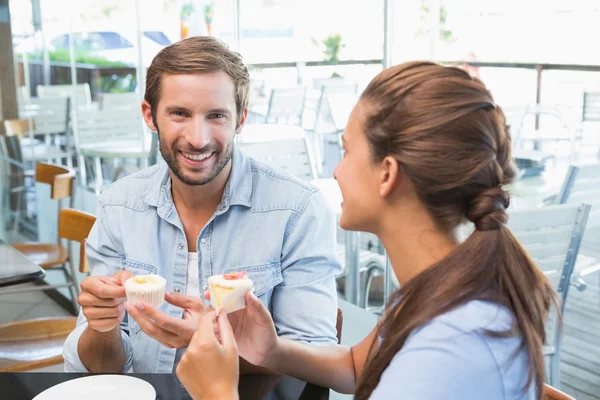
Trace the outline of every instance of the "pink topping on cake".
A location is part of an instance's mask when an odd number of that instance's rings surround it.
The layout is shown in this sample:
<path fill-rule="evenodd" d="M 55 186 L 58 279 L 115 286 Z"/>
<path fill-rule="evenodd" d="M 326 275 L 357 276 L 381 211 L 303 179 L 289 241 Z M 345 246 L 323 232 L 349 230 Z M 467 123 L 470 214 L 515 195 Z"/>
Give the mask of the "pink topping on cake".
<path fill-rule="evenodd" d="M 238 272 L 234 272 L 228 273 L 223 274 L 223 278 L 226 280 L 238 280 L 244 278 L 246 274 L 246 271 L 242 271 Z"/>

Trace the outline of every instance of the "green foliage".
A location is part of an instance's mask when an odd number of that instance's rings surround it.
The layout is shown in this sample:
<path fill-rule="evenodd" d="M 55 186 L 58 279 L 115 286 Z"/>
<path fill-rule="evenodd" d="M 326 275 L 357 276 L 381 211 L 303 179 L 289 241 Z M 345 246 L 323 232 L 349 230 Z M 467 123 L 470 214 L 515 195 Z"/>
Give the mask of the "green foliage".
<path fill-rule="evenodd" d="M 90 64 L 102 67 L 129 67 L 129 65 L 125 63 L 117 61 L 112 61 L 102 57 L 94 56 L 84 52 L 80 52 L 75 54 L 75 63 Z M 49 52 L 49 57 L 50 61 L 65 62 L 70 62 L 70 54 L 68 50 L 58 50 Z M 42 55 L 38 55 L 33 58 L 41 59 Z"/>
<path fill-rule="evenodd" d="M 214 10 L 214 3 L 209 3 L 204 6 L 204 14 L 205 22 L 208 24 L 212 23 Z"/>
<path fill-rule="evenodd" d="M 452 31 L 446 28 L 446 24 L 448 16 L 448 12 L 445 6 L 442 4 L 439 11 L 439 23 L 440 27 L 439 32 L 439 39 L 448 42 L 453 42 L 455 39 Z M 422 0 L 421 5 L 421 12 L 420 19 L 422 23 L 423 27 L 416 32 L 416 36 L 421 36 L 429 34 L 429 15 L 431 10 L 424 0 Z"/>
<path fill-rule="evenodd" d="M 342 42 L 342 38 L 340 34 L 333 34 L 323 39 L 322 43 L 325 48 L 323 53 L 325 57 L 325 61 L 329 64 L 334 65 L 338 64 L 340 60 L 339 57 L 340 51 L 346 46 Z"/>

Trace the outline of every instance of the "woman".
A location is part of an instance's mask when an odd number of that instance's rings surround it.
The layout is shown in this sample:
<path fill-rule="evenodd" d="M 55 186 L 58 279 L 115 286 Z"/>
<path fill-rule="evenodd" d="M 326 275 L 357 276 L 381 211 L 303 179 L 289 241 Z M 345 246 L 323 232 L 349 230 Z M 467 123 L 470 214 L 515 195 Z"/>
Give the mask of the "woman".
<path fill-rule="evenodd" d="M 554 296 L 551 286 L 506 226 L 509 195 L 501 188 L 516 177 L 511 158 L 511 142 L 503 114 L 484 85 L 464 71 L 427 62 L 411 62 L 384 70 L 368 85 L 352 113 L 343 137 L 345 154 L 334 173 L 343 194 L 341 225 L 344 229 L 377 233 L 387 251 L 401 289 L 394 293 L 379 325 L 360 343 L 350 348 L 342 346 L 319 348 L 277 337 L 267 309 L 252 295 L 247 296 L 248 308 L 229 317 L 231 327 L 222 315 L 217 320 L 222 342 L 216 339 L 211 316 L 207 316 L 177 371 L 193 395 L 204 398 L 208 385 L 189 386 L 199 374 L 204 374 L 211 354 L 230 354 L 218 359 L 219 368 L 213 368 L 210 383 L 218 382 L 222 398 L 236 398 L 237 364 L 235 341 L 241 356 L 251 363 L 346 393 L 355 393 L 355 399 L 541 399 L 544 374 L 542 346 L 545 341 L 544 323 Z M 456 237 L 457 227 L 467 220 L 475 224 L 475 231 L 461 244 Z"/>

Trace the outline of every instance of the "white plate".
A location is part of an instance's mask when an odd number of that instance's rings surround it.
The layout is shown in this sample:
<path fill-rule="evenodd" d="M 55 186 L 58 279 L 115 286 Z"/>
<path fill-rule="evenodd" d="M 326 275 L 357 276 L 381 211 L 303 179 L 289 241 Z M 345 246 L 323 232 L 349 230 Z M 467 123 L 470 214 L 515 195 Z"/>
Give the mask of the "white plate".
<path fill-rule="evenodd" d="M 138 378 L 125 375 L 95 375 L 75 379 L 59 384 L 48 389 L 36 396 L 33 400 L 73 400 L 77 399 L 94 400 L 156 400 L 156 394 L 155 389 L 147 382 Z"/>

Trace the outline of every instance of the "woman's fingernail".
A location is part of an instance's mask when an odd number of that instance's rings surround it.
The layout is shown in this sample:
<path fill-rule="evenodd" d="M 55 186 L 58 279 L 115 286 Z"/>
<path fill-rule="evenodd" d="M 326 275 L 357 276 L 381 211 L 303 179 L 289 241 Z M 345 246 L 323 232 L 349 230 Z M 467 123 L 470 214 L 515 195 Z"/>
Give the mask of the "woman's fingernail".
<path fill-rule="evenodd" d="M 131 308 L 130 304 L 128 303 L 130 302 L 125 302 L 124 305 L 125 310 L 129 312 Z"/>
<path fill-rule="evenodd" d="M 143 303 L 136 303 L 135 306 L 138 310 L 143 310 L 144 308 L 144 307 Z"/>

